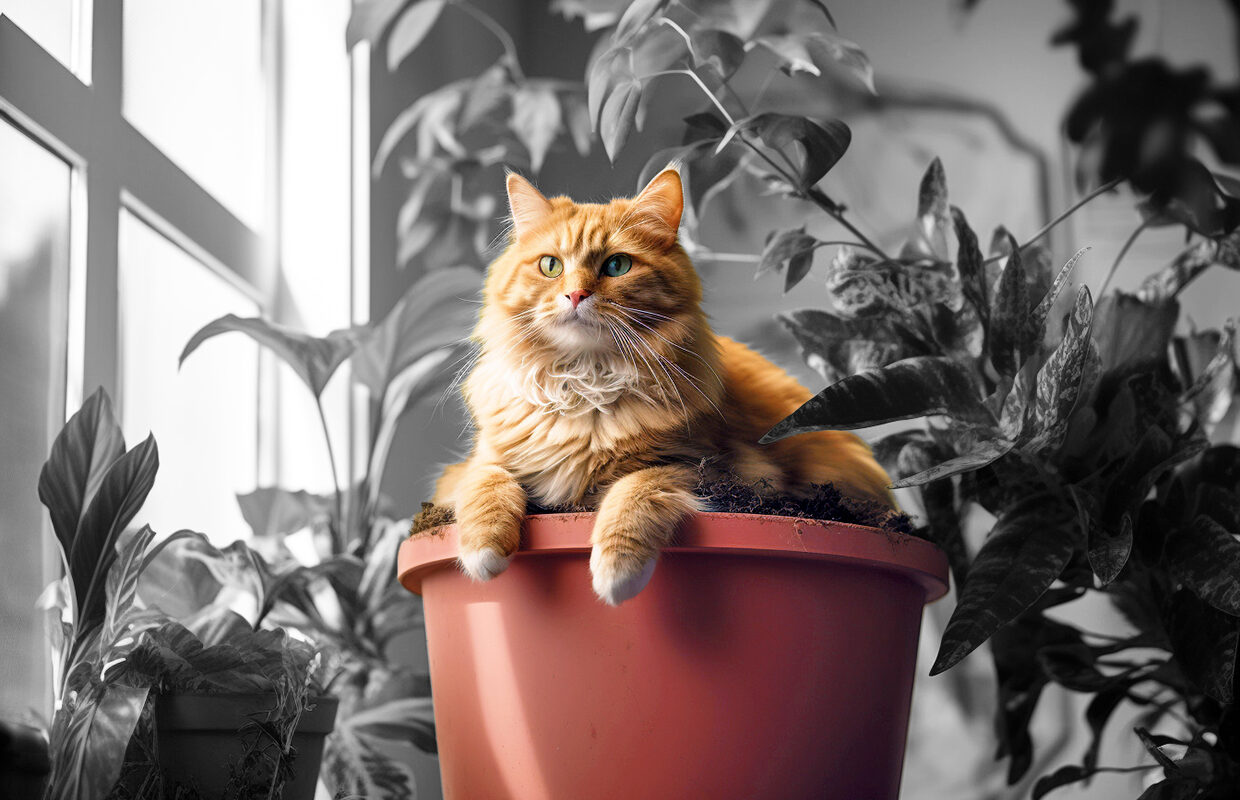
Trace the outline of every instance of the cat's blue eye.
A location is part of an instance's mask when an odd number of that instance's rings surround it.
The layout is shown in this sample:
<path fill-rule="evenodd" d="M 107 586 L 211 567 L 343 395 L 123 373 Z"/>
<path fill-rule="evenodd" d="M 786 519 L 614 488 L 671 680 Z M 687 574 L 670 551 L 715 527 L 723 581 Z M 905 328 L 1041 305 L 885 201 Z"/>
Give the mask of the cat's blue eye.
<path fill-rule="evenodd" d="M 631 257 L 625 254 L 615 254 L 607 258 L 603 266 L 602 274 L 609 277 L 616 277 L 625 274 L 631 269 L 632 263 Z"/>
<path fill-rule="evenodd" d="M 548 255 L 540 257 L 539 264 L 540 270 L 546 277 L 553 278 L 558 277 L 563 271 L 563 264 L 558 258 Z"/>

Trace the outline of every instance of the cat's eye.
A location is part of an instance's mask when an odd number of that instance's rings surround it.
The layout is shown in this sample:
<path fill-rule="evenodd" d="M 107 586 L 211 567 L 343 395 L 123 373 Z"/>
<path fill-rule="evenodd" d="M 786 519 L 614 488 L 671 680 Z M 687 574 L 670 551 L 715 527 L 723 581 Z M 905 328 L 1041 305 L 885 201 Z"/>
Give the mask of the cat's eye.
<path fill-rule="evenodd" d="M 631 257 L 625 254 L 615 254 L 608 257 L 603 266 L 602 274 L 609 277 L 616 277 L 625 274 L 631 269 L 632 263 Z"/>
<path fill-rule="evenodd" d="M 539 261 L 539 268 L 543 275 L 550 278 L 554 278 L 560 276 L 563 271 L 563 264 L 558 258 L 548 255 L 543 255 Z"/>

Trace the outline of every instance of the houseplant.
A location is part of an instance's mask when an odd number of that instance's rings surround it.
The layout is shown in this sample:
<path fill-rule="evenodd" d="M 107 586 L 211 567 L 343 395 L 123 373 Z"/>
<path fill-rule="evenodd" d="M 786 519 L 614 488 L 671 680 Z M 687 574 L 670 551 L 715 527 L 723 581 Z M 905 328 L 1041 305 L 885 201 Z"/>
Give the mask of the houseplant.
<path fill-rule="evenodd" d="M 106 393 L 99 389 L 63 427 L 39 478 L 39 497 L 48 508 L 64 560 L 66 576 L 50 585 L 40 604 L 51 612 L 50 628 L 58 655 L 56 711 L 50 731 L 51 771 L 46 796 L 58 798 L 95 798 L 119 792 L 122 797 L 158 797 L 221 773 L 228 762 L 206 760 L 204 751 L 195 762 L 208 768 L 206 774 L 195 774 L 183 764 L 167 764 L 154 756 L 136 764 L 128 753 L 155 735 L 149 720 L 185 692 L 203 692 L 235 702 L 244 696 L 238 717 L 261 716 L 276 744 L 252 755 L 246 766 L 246 788 L 279 791 L 299 778 L 312 792 L 319 763 L 303 757 L 299 763 L 290 743 L 309 698 L 316 655 L 310 646 L 288 641 L 283 631 L 256 631 L 243 621 L 230 627 L 216 624 L 217 615 L 201 616 L 203 640 L 139 597 L 139 585 L 147 568 L 168 548 L 191 540 L 217 557 L 225 557 L 198 534 L 183 530 L 158 541 L 149 526 L 132 533 L 125 532 L 154 483 L 159 461 L 153 436 L 127 450 Z M 240 787 L 231 796 L 248 796 Z"/>
<path fill-rule="evenodd" d="M 784 73 L 806 75 L 842 67 L 864 85 L 871 77 L 865 57 L 831 31 L 827 6 L 811 2 L 829 27 L 790 27 L 762 17 L 770 4 L 652 0 L 614 6 L 582 0 L 557 4 L 614 30 L 600 41 L 587 75 L 589 118 L 613 158 L 639 126 L 657 77 L 701 89 L 702 110 L 684 120 L 684 139 L 651 157 L 652 170 L 679 156 L 688 186 L 690 217 L 712 196 L 740 183 L 752 196 L 755 182 L 815 207 L 848 234 L 828 272 L 833 308 L 791 312 L 782 319 L 830 387 L 770 435 L 930 416 L 930 422 L 883 439 L 876 449 L 924 509 L 922 533 L 948 551 L 962 599 L 946 634 L 936 672 L 949 667 L 989 637 L 999 687 L 997 731 L 1012 782 L 1028 773 L 1035 760 L 1029 724 L 1045 688 L 1053 683 L 1090 696 L 1085 722 L 1094 739 L 1081 762 L 1043 777 L 1036 794 L 1108 769 L 1148 774 L 1147 798 L 1234 795 L 1237 756 L 1233 701 L 1237 575 L 1234 425 L 1235 356 L 1230 329 L 1177 333 L 1178 294 L 1208 267 L 1238 268 L 1235 180 L 1198 160 L 1203 149 L 1223 166 L 1237 164 L 1235 86 L 1218 82 L 1203 70 L 1130 55 L 1137 21 L 1115 17 L 1112 3 L 1071 2 L 1072 18 L 1056 38 L 1077 47 L 1090 81 L 1068 115 L 1068 134 L 1081 145 L 1085 203 L 1123 183 L 1140 195 L 1140 223 L 1111 268 L 1114 274 L 1144 229 L 1167 224 L 1185 227 L 1190 246 L 1135 296 L 1087 289 L 1064 293 L 1076 256 L 1054 258 L 1041 241 L 1075 206 L 1020 242 L 1002 229 L 984 253 L 964 213 L 950 205 L 942 168 L 931 164 L 921 188 L 913 238 L 898 248 L 866 235 L 819 182 L 849 146 L 850 131 L 840 120 L 809 118 L 795 107 L 750 114 L 757 104 L 729 80 L 751 52 L 773 51 Z M 840 247 L 801 229 L 772 231 L 759 266 L 794 291 L 811 271 L 817 250 Z M 1135 766 L 1099 767 L 1098 754 L 1109 720 L 1120 705 L 1149 711 L 1137 734 L 1150 756 Z M 1133 628 L 1088 632 L 1062 621 L 1054 609 L 1087 594 L 1115 601 Z M 426 144 L 459 133 L 460 115 L 414 116 L 392 138 L 413 129 Z M 981 547 L 963 529 L 979 508 L 997 520 Z M 424 20 L 432 3 L 383 4 L 389 14 L 420 9 Z"/>
<path fill-rule="evenodd" d="M 323 655 L 326 690 L 339 700 L 339 718 L 325 748 L 323 782 L 334 792 L 377 799 L 407 797 L 416 790 L 409 758 L 411 747 L 433 753 L 436 747 L 428 677 L 393 659 L 389 651 L 396 637 L 419 632 L 421 605 L 393 581 L 398 545 L 407 531 L 407 522 L 395 521 L 381 490 L 386 464 L 402 416 L 419 401 L 444 393 L 469 349 L 465 338 L 474 311 L 460 299 L 477 293 L 478 273 L 464 267 L 437 271 L 414 283 L 390 312 L 375 323 L 314 337 L 263 320 L 225 316 L 204 326 L 184 347 L 182 362 L 212 336 L 240 331 L 273 352 L 292 368 L 311 393 L 322 424 L 333 491 L 326 496 L 280 487 L 262 487 L 238 498 L 244 516 L 253 529 L 253 547 L 265 552 L 273 567 L 263 583 L 258 617 L 297 631 L 316 643 Z M 342 481 L 321 401 L 322 390 L 345 363 L 350 367 L 350 381 L 368 396 L 365 457 L 360 475 L 346 476 Z M 318 561 L 307 565 L 295 560 L 284 538 L 307 528 L 312 529 Z"/>

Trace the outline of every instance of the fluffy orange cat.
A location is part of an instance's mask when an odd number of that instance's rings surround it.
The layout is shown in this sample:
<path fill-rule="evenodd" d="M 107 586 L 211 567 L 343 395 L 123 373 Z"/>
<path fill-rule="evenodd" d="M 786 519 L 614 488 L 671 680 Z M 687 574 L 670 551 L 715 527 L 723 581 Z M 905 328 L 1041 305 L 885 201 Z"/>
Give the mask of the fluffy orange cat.
<path fill-rule="evenodd" d="M 676 239 L 684 201 L 679 173 L 668 167 L 635 198 L 581 205 L 566 197 L 546 198 L 524 178 L 510 173 L 507 184 L 513 227 L 510 244 L 488 269 L 480 318 L 473 335 L 481 351 L 463 389 L 477 431 L 473 451 L 467 461 L 447 468 L 437 485 L 434 502 L 454 507 L 460 536 L 462 570 L 475 579 L 488 580 L 504 570 L 516 548 L 528 497 L 545 506 L 583 505 L 597 508 L 590 562 L 594 591 L 613 606 L 636 595 L 650 579 L 660 551 L 683 518 L 696 510 L 696 465 L 706 456 L 724 464 L 746 481 L 764 480 L 777 490 L 796 494 L 812 483 L 831 483 L 848 496 L 890 502 L 889 479 L 860 438 L 845 432 L 814 432 L 763 446 L 756 444 L 763 433 L 812 396 L 784 371 L 744 345 L 713 333 L 701 308 L 701 286 L 694 267 Z"/>

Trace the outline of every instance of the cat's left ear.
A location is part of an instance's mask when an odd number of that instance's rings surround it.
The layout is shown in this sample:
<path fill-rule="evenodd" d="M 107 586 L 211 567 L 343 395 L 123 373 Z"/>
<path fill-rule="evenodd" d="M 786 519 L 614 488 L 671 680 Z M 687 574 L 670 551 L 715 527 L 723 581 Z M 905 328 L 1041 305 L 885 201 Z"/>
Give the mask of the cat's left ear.
<path fill-rule="evenodd" d="M 664 228 L 674 238 L 677 234 L 683 210 L 683 189 L 678 167 L 674 164 L 667 167 L 654 177 L 635 199 L 634 204 L 659 226 Z"/>

